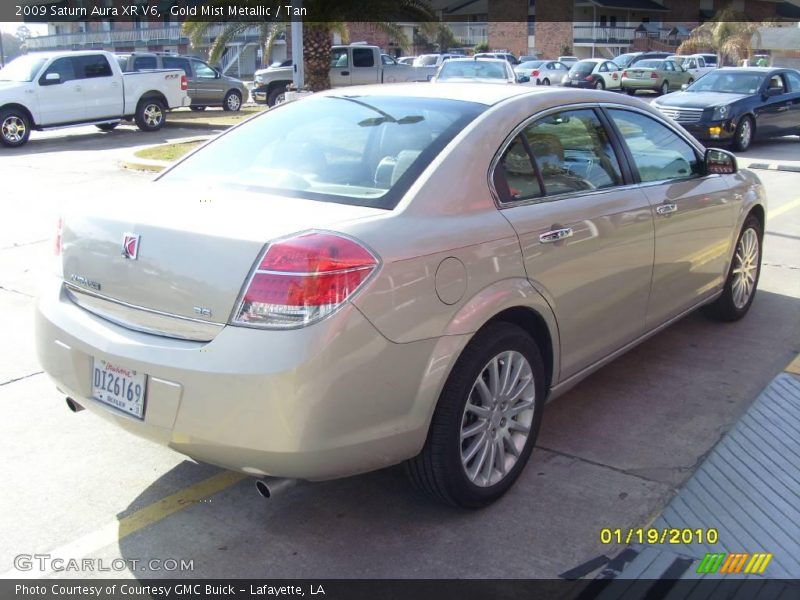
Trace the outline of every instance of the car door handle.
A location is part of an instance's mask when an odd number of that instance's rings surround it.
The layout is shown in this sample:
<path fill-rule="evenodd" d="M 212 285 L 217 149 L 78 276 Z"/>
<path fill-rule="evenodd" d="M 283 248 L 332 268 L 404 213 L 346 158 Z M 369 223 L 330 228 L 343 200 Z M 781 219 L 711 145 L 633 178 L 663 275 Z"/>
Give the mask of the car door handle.
<path fill-rule="evenodd" d="M 348 71 L 342 71 L 341 74 L 343 76 L 349 76 L 350 74 L 350 72 Z"/>
<path fill-rule="evenodd" d="M 569 227 L 565 228 L 553 230 L 540 234 L 539 239 L 541 243 L 551 243 L 556 242 L 570 237 L 574 234 L 572 228 Z"/>
<path fill-rule="evenodd" d="M 657 214 L 662 215 L 667 215 L 676 212 L 678 209 L 677 205 L 673 203 L 669 203 L 667 204 L 663 204 L 656 207 Z"/>

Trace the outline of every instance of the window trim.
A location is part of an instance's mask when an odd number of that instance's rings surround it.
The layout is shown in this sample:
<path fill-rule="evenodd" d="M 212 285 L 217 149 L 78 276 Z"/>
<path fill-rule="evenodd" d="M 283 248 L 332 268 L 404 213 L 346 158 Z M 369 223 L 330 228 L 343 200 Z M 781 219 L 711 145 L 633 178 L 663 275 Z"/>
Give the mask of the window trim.
<path fill-rule="evenodd" d="M 542 190 L 542 195 L 532 198 L 505 202 L 501 200 L 502 195 L 496 188 L 494 181 L 495 172 L 506 151 L 516 137 L 526 128 L 535 122 L 551 114 L 567 111 L 588 109 L 594 111 L 595 115 L 604 127 L 609 128 L 604 121 L 605 115 L 602 110 L 604 104 L 593 102 L 583 102 L 548 108 L 536 113 L 520 122 L 504 140 L 492 159 L 487 175 L 487 181 L 495 206 L 498 210 L 586 196 L 592 194 L 602 194 L 643 184 L 633 181 L 628 177 L 634 173 L 628 164 L 628 155 L 619 144 L 616 129 L 608 131 L 610 142 L 620 167 L 623 183 L 605 188 L 581 191 L 574 191 L 551 195 L 545 195 L 546 190 L 542 184 L 538 166 L 529 149 L 528 150 Z"/>
<path fill-rule="evenodd" d="M 704 167 L 705 161 L 705 152 L 698 149 L 697 144 L 691 142 L 687 137 L 660 118 L 645 111 L 631 107 L 616 105 L 604 105 L 601 110 L 608 121 L 626 156 L 626 160 L 629 164 L 632 176 L 638 186 L 645 187 L 660 185 L 667 183 L 688 181 L 709 176 L 703 168 L 701 173 L 691 175 L 686 177 L 643 182 L 640 173 L 633 156 L 614 120 L 611 115 L 606 113 L 606 109 L 615 110 L 626 110 L 639 113 L 654 120 L 664 126 L 689 145 L 694 151 L 699 164 Z"/>

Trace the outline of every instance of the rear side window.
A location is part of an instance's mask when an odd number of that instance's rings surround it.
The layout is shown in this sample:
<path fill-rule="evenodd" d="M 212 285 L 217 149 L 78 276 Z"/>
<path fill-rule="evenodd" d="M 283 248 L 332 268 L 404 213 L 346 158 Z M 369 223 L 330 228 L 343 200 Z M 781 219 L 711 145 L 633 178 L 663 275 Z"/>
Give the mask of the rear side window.
<path fill-rule="evenodd" d="M 188 59 L 177 58 L 175 57 L 164 57 L 162 60 L 165 69 L 182 69 L 188 77 L 191 75 L 191 70 Z"/>
<path fill-rule="evenodd" d="M 664 181 L 687 178 L 700 175 L 702 170 L 700 159 L 692 146 L 667 126 L 652 118 L 636 112 L 618 109 L 609 109 L 608 113 L 620 131 L 622 137 L 630 152 L 642 182 Z"/>
<path fill-rule="evenodd" d="M 157 69 L 157 62 L 155 57 L 149 56 L 141 56 L 135 58 L 133 67 L 134 71 L 153 69 Z"/>
<path fill-rule="evenodd" d="M 526 142 L 522 135 L 517 135 L 508 147 L 501 158 L 494 173 L 495 181 L 495 188 L 498 192 L 502 202 L 515 202 L 539 197 L 543 194 L 540 181 L 532 162 Z"/>
<path fill-rule="evenodd" d="M 363 48 L 353 49 L 353 67 L 374 67 L 374 54 L 371 49 Z"/>
<path fill-rule="evenodd" d="M 78 78 L 85 78 L 110 77 L 113 75 L 111 68 L 105 56 L 101 55 L 91 55 L 87 56 L 82 56 L 74 57 Z"/>

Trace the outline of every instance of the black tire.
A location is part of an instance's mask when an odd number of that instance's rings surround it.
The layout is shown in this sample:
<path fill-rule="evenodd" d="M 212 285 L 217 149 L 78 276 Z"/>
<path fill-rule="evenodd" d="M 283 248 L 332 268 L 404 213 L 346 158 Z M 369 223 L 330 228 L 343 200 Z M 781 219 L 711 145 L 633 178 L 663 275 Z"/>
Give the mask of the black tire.
<path fill-rule="evenodd" d="M 115 129 L 120 123 L 119 122 L 115 122 L 113 123 L 104 123 L 96 125 L 97 128 L 103 131 L 111 131 Z"/>
<path fill-rule="evenodd" d="M 414 487 L 440 502 L 464 508 L 480 508 L 490 504 L 502 496 L 513 484 L 524 468 L 535 444 L 541 422 L 545 392 L 545 377 L 544 366 L 538 346 L 532 338 L 520 328 L 510 323 L 496 322 L 479 331 L 466 347 L 457 361 L 442 391 L 433 416 L 425 445 L 419 455 L 405 463 L 406 471 Z M 531 367 L 535 395 L 529 433 L 514 465 L 494 484 L 482 487 L 470 480 L 462 463 L 462 450 L 461 431 L 467 403 L 471 396 L 476 382 L 492 359 L 501 353 L 510 350 L 520 353 Z M 505 421 L 486 426 L 501 429 L 505 426 Z M 493 457 L 496 442 L 491 442 Z M 505 453 L 509 449 L 501 441 Z"/>
<path fill-rule="evenodd" d="M 7 147 L 20 147 L 26 144 L 30 137 L 31 123 L 27 114 L 23 111 L 11 108 L 0 110 L 0 144 Z"/>
<path fill-rule="evenodd" d="M 734 151 L 743 152 L 750 148 L 755 132 L 755 126 L 751 117 L 745 115 L 738 123 L 735 131 L 732 143 L 732 147 Z"/>
<path fill-rule="evenodd" d="M 156 98 L 145 98 L 140 101 L 135 114 L 135 120 L 136 124 L 140 130 L 151 132 L 160 130 L 166 121 L 166 113 L 164 105 L 162 101 Z"/>
<path fill-rule="evenodd" d="M 280 85 L 273 88 L 269 93 L 267 97 L 267 104 L 269 107 L 273 107 L 281 101 L 286 91 L 286 85 L 280 86 Z"/>
<path fill-rule="evenodd" d="M 627 88 L 626 91 L 628 95 L 635 96 L 636 94 L 636 89 L 631 88 Z"/>
<path fill-rule="evenodd" d="M 542 80 L 542 85 L 546 86 L 550 86 L 551 84 L 550 80 L 547 78 L 546 78 Z"/>
<path fill-rule="evenodd" d="M 224 111 L 229 112 L 236 112 L 240 110 L 242 103 L 242 97 L 241 93 L 236 90 L 229 90 L 226 94 L 223 100 L 222 107 Z"/>
<path fill-rule="evenodd" d="M 760 275 L 762 251 L 763 229 L 759 220 L 751 214 L 747 217 L 739 234 L 731 263 L 722 294 L 712 303 L 704 307 L 704 312 L 708 315 L 717 320 L 730 322 L 739 320 L 748 312 L 757 292 L 757 287 Z M 758 256 L 755 266 L 755 278 L 752 284 L 752 291 L 744 304 L 736 306 L 734 286 L 737 276 L 734 272 L 739 266 L 739 260 L 737 256 L 740 252 L 740 244 L 747 231 L 754 231 L 757 242 Z"/>
<path fill-rule="evenodd" d="M 205 111 L 207 107 L 205 106 L 190 106 L 190 110 L 192 111 L 199 112 Z"/>
<path fill-rule="evenodd" d="M 594 88 L 598 90 L 603 90 L 605 89 L 605 85 L 602 79 L 597 79 L 599 80 L 595 83 Z"/>
<path fill-rule="evenodd" d="M 669 82 L 665 80 L 661 85 L 659 90 L 661 94 L 661 95 L 665 95 L 669 93 Z"/>

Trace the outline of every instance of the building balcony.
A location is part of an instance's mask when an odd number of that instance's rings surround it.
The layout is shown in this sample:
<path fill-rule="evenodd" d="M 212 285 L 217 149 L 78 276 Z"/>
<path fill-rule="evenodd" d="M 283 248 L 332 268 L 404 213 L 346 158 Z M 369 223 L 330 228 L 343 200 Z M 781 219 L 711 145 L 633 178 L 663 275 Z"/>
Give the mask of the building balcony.
<path fill-rule="evenodd" d="M 634 38 L 635 27 L 622 26 L 584 25 L 575 25 L 573 28 L 573 44 L 603 44 L 619 46 L 622 45 L 630 45 Z"/>
<path fill-rule="evenodd" d="M 471 47 L 477 44 L 488 42 L 488 23 L 484 22 L 448 22 L 446 23 L 461 46 L 466 47 Z"/>

